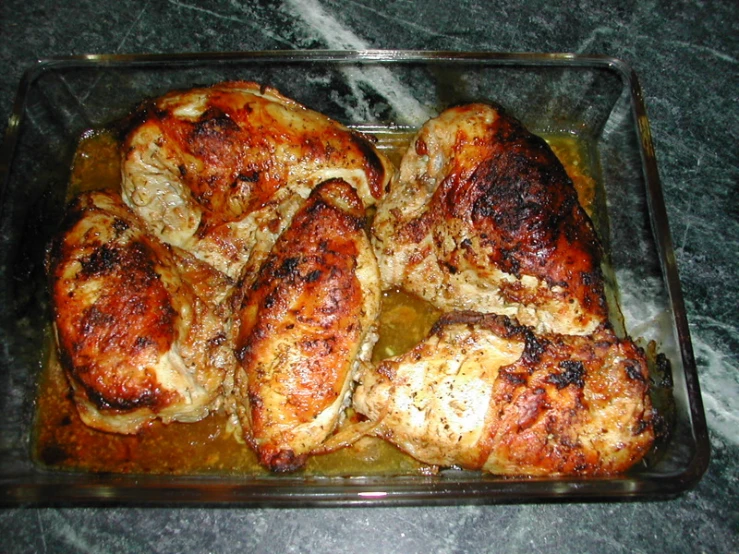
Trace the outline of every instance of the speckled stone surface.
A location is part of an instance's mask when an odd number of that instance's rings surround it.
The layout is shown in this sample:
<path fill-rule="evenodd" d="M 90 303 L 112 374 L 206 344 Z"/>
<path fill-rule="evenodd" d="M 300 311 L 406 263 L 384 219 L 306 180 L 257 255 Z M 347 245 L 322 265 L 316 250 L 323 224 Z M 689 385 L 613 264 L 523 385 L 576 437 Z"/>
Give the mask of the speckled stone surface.
<path fill-rule="evenodd" d="M 601 53 L 626 60 L 637 70 L 644 91 L 697 361 L 712 444 L 712 462 L 699 486 L 672 501 L 652 502 L 440 507 L 436 508 L 274 509 L 136 508 L 17 508 L 0 510 L 0 550 L 8 552 L 321 552 L 329 551 L 410 552 L 534 551 L 541 552 L 739 552 L 739 317 L 739 167 L 737 130 L 739 126 L 739 24 L 735 1 L 675 1 L 570 2 L 562 8 L 544 0 L 491 2 L 461 0 L 381 2 L 377 1 L 294 0 L 285 2 L 108 0 L 66 2 L 5 0 L 0 5 L 0 121 L 7 121 L 21 74 L 39 57 L 90 53 L 141 53 L 327 48 L 342 49 L 376 48 Z"/>

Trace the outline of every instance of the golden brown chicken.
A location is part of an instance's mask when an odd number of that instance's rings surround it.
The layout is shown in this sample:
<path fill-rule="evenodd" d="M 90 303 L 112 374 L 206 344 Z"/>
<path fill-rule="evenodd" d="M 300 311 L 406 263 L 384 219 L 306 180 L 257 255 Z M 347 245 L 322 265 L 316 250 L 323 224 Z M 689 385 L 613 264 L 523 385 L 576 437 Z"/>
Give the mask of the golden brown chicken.
<path fill-rule="evenodd" d="M 623 471 L 642 457 L 654 440 L 644 355 L 630 340 L 617 338 L 608 325 L 598 240 L 563 168 L 545 142 L 495 107 L 477 103 L 448 110 L 419 130 L 394 179 L 391 165 L 368 138 L 257 83 L 231 82 L 166 95 L 142 105 L 130 118 L 122 153 L 122 191 L 81 194 L 73 203 L 47 257 L 60 358 L 84 423 L 106 431 L 132 434 L 152 420 L 196 421 L 224 403 L 237 414 L 246 439 L 265 466 L 277 472 L 300 469 L 308 456 L 335 448 L 370 428 L 421 461 L 513 475 L 602 474 Z M 459 310 L 443 316 L 430 335 L 409 352 L 370 366 L 382 288 L 401 287 L 426 299 L 443 311 Z M 359 377 L 353 406 L 369 419 L 344 435 L 334 435 Z M 366 228 L 365 208 L 379 204 L 370 239 Z"/>
<path fill-rule="evenodd" d="M 528 132 L 519 122 L 492 105 L 472 104 L 449 109 L 424 125 L 411 144 L 384 200 L 379 204 L 373 232 L 384 287 L 400 286 L 421 296 L 442 310 L 470 310 L 507 315 L 539 330 L 570 334 L 588 334 L 608 318 L 600 265 L 600 247 L 591 222 L 579 204 L 576 191 L 556 157 L 542 139 Z"/>
<path fill-rule="evenodd" d="M 355 187 L 365 207 L 374 204 L 383 194 L 393 168 L 368 138 L 282 95 L 274 89 L 251 82 L 227 82 L 208 87 L 170 93 L 143 106 L 129 119 L 134 123 L 123 147 L 123 198 L 146 222 L 149 229 L 165 242 L 184 248 L 233 278 L 237 277 L 255 248 L 263 254 L 269 250 L 314 186 L 330 178 L 341 178 Z"/>
<path fill-rule="evenodd" d="M 263 265 L 253 272 L 247 271 L 236 299 L 235 316 L 239 325 L 236 347 L 242 370 L 237 372 L 236 390 L 239 415 L 248 441 L 257 451 L 261 463 L 275 471 L 292 471 L 302 466 L 308 454 L 316 452 L 335 429 L 343 410 L 349 402 L 350 386 L 359 366 L 369 360 L 376 337 L 375 327 L 380 303 L 379 271 L 366 229 L 364 206 L 355 189 L 342 180 L 328 180 L 316 188 L 274 246 Z"/>
<path fill-rule="evenodd" d="M 230 280 L 190 255 L 166 245 L 147 233 L 143 223 L 123 202 L 117 192 L 92 192 L 80 195 L 70 205 L 60 231 L 50 248 L 47 260 L 60 360 L 72 386 L 78 411 L 87 425 L 110 432 L 134 433 L 153 419 L 195 421 L 204 417 L 219 404 L 222 384 L 232 378 L 236 359 L 227 342 L 226 314 L 218 307 L 230 289 Z"/>
<path fill-rule="evenodd" d="M 534 334 L 530 328 L 519 326 L 504 316 L 455 311 L 441 318 L 427 338 L 406 354 L 382 361 L 377 368 L 363 372 L 354 395 L 354 408 L 377 425 L 374 431 L 417 459 L 432 464 L 484 470 L 499 475 L 598 475 L 625 471 L 644 456 L 653 443 L 652 412 L 648 391 L 648 376 L 643 352 L 629 340 L 620 340 L 605 326 L 588 336 Z"/>

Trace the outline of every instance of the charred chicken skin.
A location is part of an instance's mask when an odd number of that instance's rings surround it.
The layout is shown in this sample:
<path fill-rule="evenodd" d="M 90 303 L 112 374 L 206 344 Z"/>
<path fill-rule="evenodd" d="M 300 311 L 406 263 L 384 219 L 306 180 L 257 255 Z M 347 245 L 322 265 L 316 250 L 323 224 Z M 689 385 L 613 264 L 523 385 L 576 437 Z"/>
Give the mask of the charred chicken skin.
<path fill-rule="evenodd" d="M 371 205 L 382 196 L 392 171 L 391 165 L 368 138 L 282 95 L 274 89 L 249 82 L 227 82 L 208 87 L 170 93 L 144 105 L 129 119 L 132 123 L 123 148 L 123 198 L 146 222 L 149 229 L 165 242 L 184 248 L 235 279 L 255 249 L 263 254 L 269 250 L 313 187 L 330 178 L 342 178 L 356 189 L 365 206 Z"/>
<path fill-rule="evenodd" d="M 219 403 L 223 384 L 234 371 L 235 358 L 227 343 L 226 316 L 219 306 L 231 286 L 229 279 L 187 253 L 166 245 L 146 232 L 144 224 L 123 202 L 117 192 L 92 192 L 79 195 L 70 206 L 59 234 L 50 247 L 47 259 L 60 360 L 72 386 L 79 413 L 86 424 L 102 430 L 121 433 L 134 433 L 153 419 L 195 421 L 204 417 Z"/>
<path fill-rule="evenodd" d="M 654 438 L 645 358 L 633 341 L 616 337 L 608 323 L 598 238 L 565 171 L 545 142 L 493 105 L 474 104 L 452 108 L 426 123 L 415 137 L 397 172 L 368 138 L 264 86 L 246 81 L 170 93 L 141 105 L 125 123 L 121 192 L 87 192 L 75 198 L 48 253 L 47 262 L 59 355 L 83 422 L 104 431 L 133 434 L 153 420 L 195 422 L 222 405 L 238 418 L 243 435 L 264 466 L 279 473 L 301 468 L 309 455 L 326 452 L 371 429 L 423 463 L 483 470 L 502 475 L 598 475 L 625 471 L 647 452 Z M 382 290 L 395 287 L 417 294 L 445 313 L 430 334 L 410 351 L 371 366 Z M 336 435 L 346 408 L 351 404 L 367 420 Z M 365 209 L 378 206 L 370 233 Z"/>
<path fill-rule="evenodd" d="M 653 442 L 652 412 L 648 391 L 647 370 L 643 352 L 629 340 L 620 340 L 605 326 L 588 336 L 534 334 L 531 329 L 517 325 L 504 316 L 466 312 L 454 312 L 441 317 L 428 337 L 407 353 L 384 361 L 364 373 L 354 395 L 354 408 L 377 424 L 374 431 L 417 459 L 432 464 L 482 470 L 501 475 L 601 475 L 625 471 L 644 456 Z"/>
<path fill-rule="evenodd" d="M 578 202 L 576 192 L 563 167 L 544 140 L 528 132 L 518 121 L 491 105 L 471 104 L 447 110 L 423 126 L 405 155 L 385 199 L 379 204 L 373 231 L 384 287 L 400 286 L 421 296 L 442 310 L 470 310 L 507 315 L 542 332 L 589 334 L 608 318 L 600 265 L 601 251 L 592 223 Z"/>
<path fill-rule="evenodd" d="M 275 245 L 262 265 L 251 273 L 247 270 L 236 298 L 235 314 L 238 326 L 236 350 L 241 366 L 236 379 L 237 408 L 249 443 L 256 449 L 261 463 L 275 471 L 292 471 L 302 466 L 308 454 L 316 452 L 335 428 L 347 403 L 353 378 L 361 364 L 368 362 L 376 337 L 375 326 L 380 304 L 379 270 L 365 227 L 364 205 L 354 188 L 341 179 L 326 181 L 315 189 Z"/>

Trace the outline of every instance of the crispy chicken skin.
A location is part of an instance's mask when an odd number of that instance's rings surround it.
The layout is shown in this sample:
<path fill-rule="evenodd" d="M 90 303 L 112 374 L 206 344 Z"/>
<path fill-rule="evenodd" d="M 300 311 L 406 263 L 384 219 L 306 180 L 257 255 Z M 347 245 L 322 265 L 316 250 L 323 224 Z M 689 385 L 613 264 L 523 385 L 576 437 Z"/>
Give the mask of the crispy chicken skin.
<path fill-rule="evenodd" d="M 123 124 L 121 191 L 85 192 L 73 200 L 46 257 L 59 357 L 83 422 L 102 431 L 133 434 L 155 420 L 192 422 L 220 408 L 235 420 L 263 466 L 278 473 L 299 470 L 310 455 L 328 452 L 371 432 L 423 462 L 510 475 L 603 475 L 625 471 L 644 456 L 655 440 L 645 355 L 630 339 L 617 337 L 608 322 L 599 241 L 564 169 L 546 143 L 496 106 L 478 103 L 452 108 L 424 124 L 404 156 L 398 174 L 369 138 L 260 84 L 238 81 L 170 93 L 141 105 Z M 372 365 L 382 291 L 393 286 L 418 295 L 445 313 L 424 340 L 406 353 Z M 348 405 L 366 419 L 337 431 Z M 370 231 L 366 209 L 378 206 Z"/>
<path fill-rule="evenodd" d="M 242 370 L 236 376 L 237 409 L 248 441 L 257 451 L 261 463 L 275 471 L 292 471 L 302 466 L 308 454 L 318 451 L 328 436 L 333 432 L 348 401 L 351 383 L 359 365 L 368 361 L 376 338 L 375 326 L 380 304 L 379 270 L 365 227 L 364 206 L 355 189 L 341 179 L 326 181 L 316 188 L 276 243 L 262 266 L 251 273 L 247 270 L 235 299 L 238 330 L 236 349 Z"/>
<path fill-rule="evenodd" d="M 130 117 L 130 129 L 123 148 L 123 198 L 146 222 L 149 229 L 166 242 L 186 249 L 228 275 L 236 278 L 254 249 L 269 250 L 313 187 L 330 178 L 341 178 L 355 187 L 365 207 L 371 205 L 382 196 L 393 170 L 391 165 L 368 138 L 282 95 L 274 89 L 249 82 L 225 82 L 210 87 L 170 93 L 144 105 Z"/>
<path fill-rule="evenodd" d="M 207 415 L 218 403 L 222 385 L 234 372 L 235 356 L 227 344 L 226 316 L 217 305 L 225 298 L 230 285 L 229 279 L 185 252 L 178 251 L 145 232 L 144 224 L 123 202 L 117 192 L 85 192 L 71 203 L 59 233 L 49 248 L 47 263 L 60 361 L 72 386 L 79 413 L 86 424 L 101 430 L 120 433 L 134 433 L 153 419 L 195 421 Z"/>
<path fill-rule="evenodd" d="M 409 454 L 426 463 L 483 470 L 500 475 L 600 475 L 625 471 L 645 455 L 654 439 L 646 362 L 642 351 L 629 340 L 618 339 L 605 325 L 589 336 L 534 334 L 532 329 L 515 324 L 505 316 L 467 312 L 453 312 L 442 317 L 427 338 L 406 354 L 382 361 L 376 368 L 363 373 L 354 395 L 355 409 L 377 423 L 376 432 Z"/>
<path fill-rule="evenodd" d="M 508 315 L 542 332 L 589 334 L 608 318 L 600 265 L 600 247 L 591 222 L 579 203 L 575 189 L 558 160 L 543 139 L 528 132 L 518 121 L 491 105 L 472 104 L 449 109 L 423 126 L 411 144 L 384 200 L 379 204 L 373 232 L 384 287 L 399 286 L 421 296 L 442 310 L 470 310 Z"/>

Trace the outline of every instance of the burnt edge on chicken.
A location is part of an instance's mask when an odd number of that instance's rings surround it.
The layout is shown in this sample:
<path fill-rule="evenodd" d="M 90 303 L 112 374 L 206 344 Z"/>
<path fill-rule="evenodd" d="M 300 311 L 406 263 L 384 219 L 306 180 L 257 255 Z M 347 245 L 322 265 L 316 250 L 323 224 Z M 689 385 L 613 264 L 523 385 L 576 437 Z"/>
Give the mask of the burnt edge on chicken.
<path fill-rule="evenodd" d="M 603 349 L 614 343 L 632 345 L 629 339 L 618 342 L 606 321 L 607 313 L 600 263 L 602 253 L 592 224 L 580 205 L 573 187 L 557 158 L 542 139 L 527 132 L 519 122 L 494 105 L 499 114 L 488 131 L 495 148 L 468 174 L 450 172 L 438 185 L 425 215 L 395 230 L 401 238 L 418 243 L 445 217 L 465 221 L 478 232 L 478 240 L 458 239 L 449 258 L 439 260 L 439 267 L 450 276 L 458 273 L 460 259 L 473 266 L 488 262 L 518 279 L 531 274 L 577 298 L 584 308 L 602 322 L 591 336 L 572 337 L 536 332 L 506 317 L 471 312 L 452 312 L 441 317 L 430 334 L 440 336 L 448 326 L 460 324 L 488 329 L 511 340 L 522 340 L 525 345 L 519 361 L 500 370 L 501 385 L 510 390 L 526 387 L 544 359 L 557 361 L 531 392 L 533 396 L 521 427 L 526 427 L 548 408 L 547 389 L 577 394 L 588 386 L 589 363 L 557 355 L 571 342 L 594 341 L 581 351 Z M 123 248 L 105 243 L 79 261 L 81 279 L 118 274 L 131 276 L 130 284 L 141 293 L 161 288 L 162 300 L 153 299 L 158 307 L 157 338 L 139 336 L 129 345 L 132 350 L 155 348 L 161 355 L 174 341 L 174 321 L 177 315 L 152 261 L 157 257 L 145 242 L 134 241 Z M 157 121 L 184 151 L 223 161 L 218 152 L 228 150 L 242 130 L 227 109 L 208 101 L 208 107 L 193 121 L 178 121 L 154 100 L 145 102 L 118 127 L 126 137 L 148 122 Z M 226 208 L 231 188 L 257 193 L 242 207 L 247 213 L 269 202 L 280 183 L 262 183 L 262 169 L 255 166 L 244 167 L 224 181 L 224 175 L 194 176 L 186 164 L 180 162 L 175 171 L 188 185 L 191 196 L 206 213 L 195 236 L 202 239 L 213 227 L 233 219 Z M 144 406 L 156 411 L 173 400 L 154 383 L 135 397 L 102 393 L 83 379 L 87 367 L 74 361 L 75 346 L 60 345 L 60 360 L 77 393 L 82 388 L 87 399 L 101 411 L 124 412 Z M 275 266 L 272 251 L 247 291 L 236 292 L 232 300 L 244 301 L 274 280 L 301 286 L 320 284 L 327 276 L 325 269 L 299 270 L 305 260 L 289 256 Z M 378 199 L 386 192 L 387 166 L 372 145 L 371 138 L 348 130 L 348 140 L 359 153 L 372 197 Z M 260 448 L 250 416 L 244 419 L 247 439 L 260 456 L 260 461 L 275 472 L 295 471 L 303 466 L 311 449 L 300 452 L 290 447 Z M 80 314 L 81 336 L 99 334 L 111 326 L 111 316 L 94 305 Z M 646 365 L 637 351 L 622 367 L 631 387 L 649 387 Z M 233 352 L 244 370 L 249 363 L 253 342 L 268 338 L 268 333 L 261 329 L 248 338 L 240 336 Z M 553 469 L 555 473 L 599 473 L 598 464 L 582 457 Z M 60 277 L 54 270 L 65 257 L 60 237 L 51 244 L 47 260 L 52 289 Z M 502 283 L 498 290 L 512 303 L 531 301 L 531 293 L 516 283 Z M 653 434 L 653 414 L 649 407 L 631 429 L 636 436 Z M 263 396 L 248 387 L 242 397 L 250 411 L 263 409 Z M 74 202 L 59 232 L 63 237 L 81 215 Z M 309 140 L 302 145 L 319 156 L 330 156 L 330 147 Z M 230 346 L 227 332 L 221 332 L 205 341 L 213 347 Z M 383 362 L 374 370 L 389 381 L 395 377 L 390 364 Z M 111 226 L 118 236 L 131 227 L 125 219 L 115 218 Z M 428 154 L 428 146 L 420 137 L 411 146 L 419 156 Z M 330 206 L 322 200 L 309 204 L 305 212 L 318 212 Z M 270 310 L 279 302 L 270 294 L 263 299 L 261 309 Z M 563 258 L 549 255 L 563 243 L 572 251 Z M 322 189 L 337 185 L 338 179 L 315 187 L 311 196 L 319 197 Z M 364 217 L 353 217 L 352 233 L 365 227 Z M 349 393 L 345 387 L 331 396 L 332 401 Z M 560 449 L 574 449 L 578 446 L 563 439 Z M 487 260 L 481 262 L 475 247 L 484 249 Z M 259 86 L 260 95 L 269 91 L 283 98 L 270 87 Z M 344 329 L 356 340 L 353 323 Z M 437 248 L 442 251 L 441 238 L 433 237 Z M 230 83 L 235 87 L 254 83 Z M 337 305 L 346 299 L 334 299 Z"/>
<path fill-rule="evenodd" d="M 452 312 L 442 315 L 425 340 L 405 354 L 384 360 L 361 378 L 355 397 L 355 409 L 376 423 L 374 432 L 425 463 L 485 471 L 502 475 L 606 475 L 623 472 L 643 458 L 654 442 L 654 414 L 649 395 L 647 364 L 643 351 L 629 339 L 619 339 L 606 324 L 590 335 L 539 334 L 504 316 L 471 312 Z M 489 355 L 486 349 L 502 347 L 509 362 L 498 366 L 502 358 Z M 461 398 L 478 400 L 460 405 Z M 518 344 L 519 355 L 511 355 Z"/>
<path fill-rule="evenodd" d="M 379 309 L 379 275 L 366 228 L 364 205 L 352 186 L 340 179 L 331 179 L 316 187 L 253 276 L 246 273 L 233 298 L 235 318 L 238 326 L 235 347 L 241 370 L 236 375 L 237 409 L 247 441 L 257 453 L 261 464 L 276 472 L 294 471 L 303 466 L 308 455 L 321 451 L 323 444 L 339 423 L 359 365 L 367 362 L 376 338 L 374 330 Z"/>
<path fill-rule="evenodd" d="M 216 304 L 201 298 L 217 291 L 210 286 L 228 286 L 228 281 L 209 267 L 161 242 L 144 231 L 143 224 L 113 190 L 81 193 L 70 203 L 60 229 L 47 250 L 46 262 L 60 363 L 69 381 L 80 416 L 87 425 L 106 431 L 132 434 L 154 419 L 194 421 L 206 416 L 219 402 L 220 388 L 232 368 L 233 356 L 220 338 L 225 335 L 224 322 Z M 197 285 L 189 283 L 188 275 L 203 279 Z"/>
<path fill-rule="evenodd" d="M 175 314 L 167 299 L 167 294 L 159 282 L 159 277 L 153 269 L 151 248 L 139 241 L 135 241 L 125 246 L 102 243 L 92 247 L 92 252 L 78 259 L 80 268 L 75 279 L 103 278 L 107 276 L 119 280 L 125 275 L 127 281 L 138 294 L 128 298 L 119 296 L 100 299 L 86 308 L 74 318 L 73 329 L 58 331 L 60 361 L 68 376 L 74 380 L 91 402 L 100 410 L 124 411 L 142 407 L 156 408 L 165 406 L 171 399 L 166 395 L 158 394 L 153 380 L 148 386 L 136 387 L 126 387 L 122 385 L 112 388 L 100 389 L 99 379 L 90 365 L 79 362 L 80 356 L 91 342 L 96 342 L 105 336 L 109 337 L 104 348 L 126 349 L 131 348 L 139 350 L 145 346 L 152 346 L 162 353 L 168 350 L 174 337 L 173 321 Z M 90 208 L 84 206 L 79 196 L 69 206 L 58 235 L 52 242 L 47 252 L 47 272 L 51 275 L 52 286 L 62 278 L 57 271 L 64 268 L 75 254 L 74 250 L 77 245 L 67 246 L 65 240 L 69 231 L 83 219 Z M 134 303 L 145 303 L 144 294 L 156 304 L 159 315 L 152 324 L 162 331 L 154 338 L 147 336 L 128 337 L 123 333 L 111 333 L 117 316 L 128 311 L 124 306 Z M 116 216 L 114 228 L 123 231 L 130 229 L 130 225 Z M 57 320 L 65 308 L 63 301 L 55 301 L 54 307 Z M 79 333 L 74 340 L 65 336 L 72 332 Z M 72 300 L 73 292 L 69 292 L 68 297 Z"/>
<path fill-rule="evenodd" d="M 383 285 L 405 287 L 442 309 L 471 309 L 514 316 L 537 330 L 586 334 L 609 317 L 601 266 L 602 252 L 593 224 L 578 201 L 577 192 L 559 160 L 543 139 L 531 133 L 518 121 L 493 104 L 470 104 L 446 110 L 423 126 L 408 149 L 388 196 L 380 203 L 373 231 L 383 270 Z M 534 285 L 525 279 L 533 277 L 540 284 Z"/>

